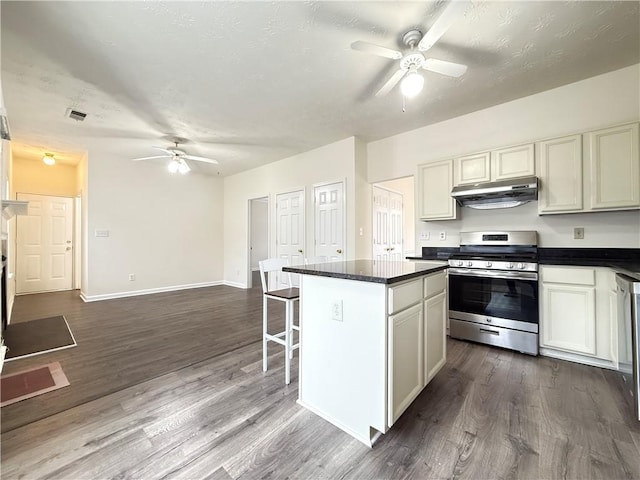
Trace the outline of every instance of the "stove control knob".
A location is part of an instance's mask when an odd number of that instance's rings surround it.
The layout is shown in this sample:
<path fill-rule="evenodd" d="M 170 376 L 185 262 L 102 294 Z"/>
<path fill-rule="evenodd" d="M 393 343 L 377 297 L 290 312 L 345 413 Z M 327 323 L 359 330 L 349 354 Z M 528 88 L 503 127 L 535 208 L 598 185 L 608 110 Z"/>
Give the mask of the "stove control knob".
<path fill-rule="evenodd" d="M 508 269 L 512 269 L 514 268 L 514 264 L 513 263 L 509 263 L 506 265 Z"/>
<path fill-rule="evenodd" d="M 521 270 L 523 270 L 525 267 L 526 266 L 522 263 L 518 263 L 517 268 Z"/>
<path fill-rule="evenodd" d="M 472 267 L 473 266 L 473 262 L 472 261 L 468 261 L 467 264 L 468 267 Z"/>
<path fill-rule="evenodd" d="M 492 266 L 492 262 L 486 262 L 486 267 L 490 267 Z"/>

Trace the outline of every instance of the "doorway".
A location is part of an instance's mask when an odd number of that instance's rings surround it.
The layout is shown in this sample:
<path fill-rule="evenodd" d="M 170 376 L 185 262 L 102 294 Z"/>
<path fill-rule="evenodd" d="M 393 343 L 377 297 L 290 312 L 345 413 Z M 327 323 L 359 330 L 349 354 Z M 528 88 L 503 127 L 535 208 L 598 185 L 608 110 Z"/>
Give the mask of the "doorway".
<path fill-rule="evenodd" d="M 345 230 L 345 223 L 344 181 L 330 184 L 315 185 L 314 190 L 314 225 L 315 247 L 314 256 L 319 257 L 326 261 L 341 261 L 346 258 L 344 234 Z"/>
<path fill-rule="evenodd" d="M 248 288 L 256 287 L 260 285 L 259 272 L 259 261 L 269 258 L 269 200 L 266 196 L 249 200 L 249 263 L 250 265 L 247 284 Z"/>
<path fill-rule="evenodd" d="M 372 223 L 372 257 L 376 259 L 403 260 L 406 256 L 415 256 L 415 210 L 414 206 L 415 190 L 414 177 L 410 176 L 373 184 L 372 210 L 373 214 Z"/>
<path fill-rule="evenodd" d="M 28 214 L 17 216 L 16 233 L 16 294 L 38 293 L 74 289 L 74 226 L 76 217 L 74 213 L 74 199 L 69 197 L 51 196 L 46 195 L 18 193 L 16 199 L 29 202 Z"/>
<path fill-rule="evenodd" d="M 304 264 L 305 232 L 305 205 L 304 203 L 305 193 L 304 189 L 291 192 L 276 194 L 276 202 L 275 257 L 283 259 L 287 259 L 290 265 L 300 265 Z M 288 275 L 280 275 L 275 273 L 275 281 L 278 288 L 287 288 L 291 286 L 287 284 Z M 299 282 L 298 275 L 291 275 L 293 286 L 299 286 Z"/>

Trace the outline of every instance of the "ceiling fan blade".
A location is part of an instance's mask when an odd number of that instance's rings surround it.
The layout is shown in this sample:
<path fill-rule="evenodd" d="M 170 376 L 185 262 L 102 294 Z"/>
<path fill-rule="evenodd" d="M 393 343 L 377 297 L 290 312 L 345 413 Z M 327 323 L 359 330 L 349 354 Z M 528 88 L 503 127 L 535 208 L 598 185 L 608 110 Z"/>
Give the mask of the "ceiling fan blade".
<path fill-rule="evenodd" d="M 406 74 L 406 70 L 401 69 L 396 71 L 378 91 L 375 95 L 377 97 L 381 97 L 386 95 L 389 91 L 395 87 L 395 86 L 402 78 Z"/>
<path fill-rule="evenodd" d="M 426 59 L 422 67 L 423 69 L 434 72 L 444 75 L 452 77 L 459 77 L 466 73 L 468 67 L 465 65 L 452 62 L 430 58 Z"/>
<path fill-rule="evenodd" d="M 130 160 L 133 161 L 140 161 L 165 158 L 170 158 L 170 155 L 161 155 L 159 156 L 143 157 L 132 159 Z"/>
<path fill-rule="evenodd" d="M 400 59 L 404 56 L 401 52 L 367 42 L 363 41 L 356 41 L 351 44 L 351 48 L 365 53 L 368 53 L 387 58 L 394 59 Z"/>
<path fill-rule="evenodd" d="M 180 157 L 186 159 L 190 160 L 213 164 L 217 164 L 220 163 L 216 160 L 203 157 L 196 156 L 190 155 L 183 155 Z"/>
<path fill-rule="evenodd" d="M 163 147 L 153 146 L 152 148 L 160 150 L 165 152 L 169 155 L 173 156 L 174 154 L 175 153 Z"/>
<path fill-rule="evenodd" d="M 418 49 L 421 51 L 426 51 L 430 49 L 450 27 L 456 20 L 458 20 L 468 5 L 467 1 L 450 0 L 449 3 L 430 29 L 426 33 L 418 44 Z"/>

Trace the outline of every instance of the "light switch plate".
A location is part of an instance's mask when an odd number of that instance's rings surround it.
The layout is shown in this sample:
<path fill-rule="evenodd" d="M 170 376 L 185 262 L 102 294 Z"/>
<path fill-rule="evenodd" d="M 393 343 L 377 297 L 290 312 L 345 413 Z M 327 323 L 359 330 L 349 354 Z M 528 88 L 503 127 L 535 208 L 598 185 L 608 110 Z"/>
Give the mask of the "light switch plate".
<path fill-rule="evenodd" d="M 95 232 L 95 237 L 109 237 L 109 230 L 100 230 L 96 229 Z"/>
<path fill-rule="evenodd" d="M 574 239 L 584 239 L 584 228 L 582 227 L 575 227 L 574 230 Z"/>
<path fill-rule="evenodd" d="M 331 319 L 335 321 L 343 321 L 343 305 L 342 300 L 336 300 L 332 303 L 331 308 Z"/>

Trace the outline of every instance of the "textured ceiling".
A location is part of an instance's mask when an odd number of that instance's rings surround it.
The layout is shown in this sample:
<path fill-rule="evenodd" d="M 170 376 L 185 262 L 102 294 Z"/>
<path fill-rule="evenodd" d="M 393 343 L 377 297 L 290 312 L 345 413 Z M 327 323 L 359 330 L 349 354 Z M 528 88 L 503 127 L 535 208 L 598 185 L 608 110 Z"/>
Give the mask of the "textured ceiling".
<path fill-rule="evenodd" d="M 157 154 L 152 145 L 167 146 L 175 135 L 191 141 L 182 146 L 188 153 L 219 159 L 220 166 L 197 165 L 198 172 L 228 175 L 354 135 L 371 141 L 640 62 L 639 2 L 532 2 L 469 2 L 465 12 L 426 56 L 468 64 L 468 72 L 458 80 L 425 71 L 425 90 L 402 109 L 402 98 L 397 88 L 383 99 L 372 96 L 397 67 L 399 62 L 350 50 L 350 44 L 359 39 L 399 50 L 401 35 L 415 26 L 424 32 L 434 23 L 446 2 L 17 2 L 1 1 L 2 83 L 13 138 L 39 157 L 44 150 L 72 156 L 103 149 L 124 159 Z M 69 106 L 89 115 L 82 123 L 64 117 Z"/>

